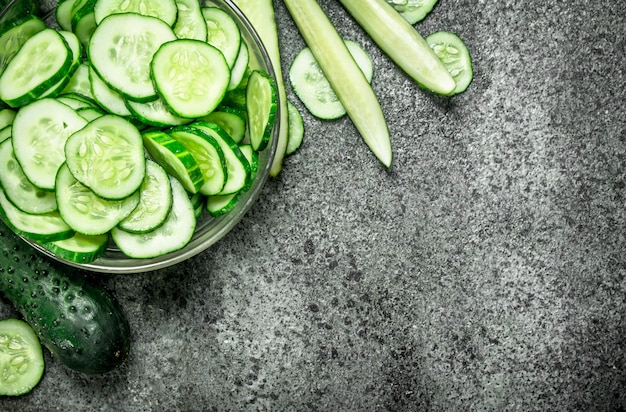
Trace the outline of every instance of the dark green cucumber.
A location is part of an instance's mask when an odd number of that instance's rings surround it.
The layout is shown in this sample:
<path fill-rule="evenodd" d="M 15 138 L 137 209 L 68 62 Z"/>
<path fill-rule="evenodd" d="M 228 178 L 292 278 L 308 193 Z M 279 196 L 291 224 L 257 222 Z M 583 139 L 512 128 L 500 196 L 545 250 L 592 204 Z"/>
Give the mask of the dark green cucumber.
<path fill-rule="evenodd" d="M 37 334 L 42 344 L 62 363 L 73 370 L 90 374 L 98 374 L 108 372 L 121 364 L 126 358 L 130 348 L 130 332 L 126 316 L 116 299 L 104 289 L 90 283 L 83 273 L 56 264 L 37 252 L 15 235 L 0 220 L 0 290 L 12 303 Z"/>

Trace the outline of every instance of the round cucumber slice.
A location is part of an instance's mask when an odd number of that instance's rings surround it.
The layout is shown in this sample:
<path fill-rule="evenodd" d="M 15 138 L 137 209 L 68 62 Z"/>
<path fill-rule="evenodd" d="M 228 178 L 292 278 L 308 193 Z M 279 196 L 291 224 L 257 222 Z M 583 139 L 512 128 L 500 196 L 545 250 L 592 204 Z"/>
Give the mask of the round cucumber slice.
<path fill-rule="evenodd" d="M 21 108 L 14 119 L 12 131 L 15 156 L 23 169 L 24 173 L 33 184 L 41 189 L 53 191 L 55 186 L 55 177 L 61 164 L 65 162 L 64 146 L 69 136 L 84 127 L 88 122 L 75 111 L 75 110 L 53 98 L 48 98 L 39 100 Z"/>
<path fill-rule="evenodd" d="M 104 115 L 92 121 L 86 126 L 69 137 L 65 146 L 66 163 L 73 176 L 80 182 L 102 198 L 115 200 L 126 198 L 138 190 L 143 181 L 145 174 L 145 157 L 141 135 L 137 128 L 127 120 L 115 115 Z"/>
<path fill-rule="evenodd" d="M 16 396 L 28 393 L 40 382 L 45 368 L 45 364 L 41 345 L 33 329 L 24 321 L 12 318 L 0 321 L 0 396 Z"/>
<path fill-rule="evenodd" d="M 344 116 L 346 112 L 316 60 L 311 51 L 308 47 L 301 50 L 294 59 L 289 70 L 289 80 L 295 93 L 311 114 L 320 119 L 331 120 Z M 347 48 L 368 81 L 371 82 L 373 75 L 373 65 L 369 56 L 358 43 L 351 40 L 344 39 Z"/>
<path fill-rule="evenodd" d="M 168 24 L 158 18 L 132 13 L 110 15 L 102 20 L 93 33 L 89 41 L 88 54 L 90 62 L 97 74 L 112 88 L 130 100 L 145 102 L 154 100 L 157 96 L 150 74 L 150 64 L 155 53 L 162 44 L 176 39 L 176 35 Z"/>
<path fill-rule="evenodd" d="M 433 50 L 437 56 L 442 62 L 456 83 L 456 86 L 449 95 L 459 94 L 466 90 L 473 78 L 473 73 L 472 60 L 468 49 L 464 42 L 455 34 L 447 31 L 438 31 L 427 36 L 425 40 Z"/>
<path fill-rule="evenodd" d="M 151 66 L 151 74 L 158 93 L 173 113 L 180 117 L 193 119 L 205 116 L 214 110 L 221 101 L 230 83 L 230 69 L 222 53 L 216 48 L 205 42 L 195 40 L 181 39 L 163 44 L 155 54 Z"/>

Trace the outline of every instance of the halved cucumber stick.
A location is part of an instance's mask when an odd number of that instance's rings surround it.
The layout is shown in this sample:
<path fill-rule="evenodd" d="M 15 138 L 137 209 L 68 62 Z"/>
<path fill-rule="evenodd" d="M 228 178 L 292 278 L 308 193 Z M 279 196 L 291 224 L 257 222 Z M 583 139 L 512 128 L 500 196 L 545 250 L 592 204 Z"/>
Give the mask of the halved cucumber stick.
<path fill-rule="evenodd" d="M 392 159 L 392 152 L 387 124 L 378 100 L 368 81 L 352 57 L 346 45 L 325 13 L 316 0 L 283 0 L 293 18 L 299 30 L 343 106 L 359 132 L 370 149 L 385 166 L 390 167 Z M 398 14 L 392 9 L 393 13 Z"/>
<path fill-rule="evenodd" d="M 411 25 L 385 0 L 339 0 L 346 9 L 378 45 L 395 63 L 418 83 L 427 89 L 439 94 L 448 95 L 456 86 L 455 81 L 442 63 L 415 28 Z"/>

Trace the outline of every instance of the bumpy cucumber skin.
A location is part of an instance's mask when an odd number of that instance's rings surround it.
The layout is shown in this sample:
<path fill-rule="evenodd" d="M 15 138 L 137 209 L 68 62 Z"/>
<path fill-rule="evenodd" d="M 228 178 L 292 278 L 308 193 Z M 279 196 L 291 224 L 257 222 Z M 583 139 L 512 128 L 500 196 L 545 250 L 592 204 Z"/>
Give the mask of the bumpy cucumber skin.
<path fill-rule="evenodd" d="M 42 344 L 64 365 L 74 370 L 89 374 L 100 374 L 110 371 L 124 362 L 130 349 L 130 331 L 126 316 L 115 298 L 105 290 L 89 283 L 81 273 L 64 270 L 36 252 L 7 228 L 4 222 L 0 221 L 0 290 L 22 315 L 36 332 Z"/>

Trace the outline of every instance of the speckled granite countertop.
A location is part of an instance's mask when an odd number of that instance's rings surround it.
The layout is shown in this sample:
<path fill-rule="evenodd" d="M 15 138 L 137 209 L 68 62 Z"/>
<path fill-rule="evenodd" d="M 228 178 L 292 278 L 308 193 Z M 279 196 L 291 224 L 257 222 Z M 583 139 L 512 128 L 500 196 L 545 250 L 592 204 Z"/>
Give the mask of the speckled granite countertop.
<path fill-rule="evenodd" d="M 467 42 L 475 61 L 475 80 L 466 93 L 450 99 L 435 97 L 418 89 L 372 44 L 336 1 L 321 1 L 344 36 L 361 42 L 375 60 L 374 84 L 389 122 L 395 159 L 392 170 L 386 171 L 369 152 L 347 119 L 323 123 L 304 113 L 307 133 L 302 149 L 287 159 L 282 175 L 270 181 L 259 202 L 239 226 L 213 248 L 182 265 L 149 274 L 103 277 L 129 315 L 133 338 L 132 354 L 124 366 L 105 377 L 88 377 L 69 371 L 49 358 L 45 377 L 32 394 L 16 399 L 0 399 L 0 411 L 382 411 L 621 411 L 626 407 L 626 207 L 626 12 L 622 0 L 572 1 L 525 1 L 441 0 L 430 16 L 416 27 L 424 35 L 439 29 L 455 31 Z M 285 68 L 304 44 L 281 2 L 276 2 Z M 13 314 L 6 301 L 0 301 L 0 315 Z"/>

